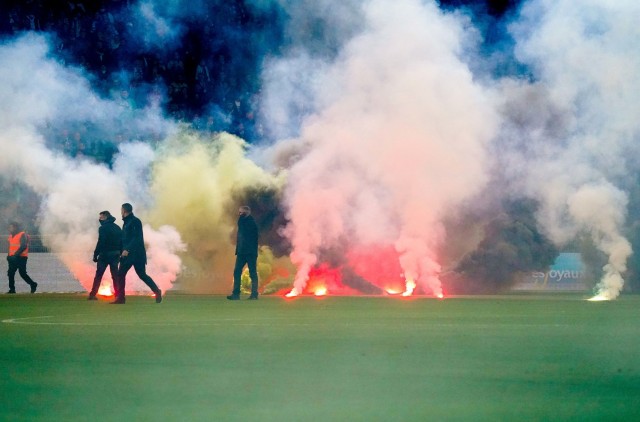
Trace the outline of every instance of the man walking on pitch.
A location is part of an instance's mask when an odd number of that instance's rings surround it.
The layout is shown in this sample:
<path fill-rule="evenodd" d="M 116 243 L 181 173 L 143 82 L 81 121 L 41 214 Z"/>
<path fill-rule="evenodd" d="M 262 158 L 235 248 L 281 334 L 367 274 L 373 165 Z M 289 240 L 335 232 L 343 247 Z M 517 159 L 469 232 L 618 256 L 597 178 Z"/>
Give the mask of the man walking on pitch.
<path fill-rule="evenodd" d="M 9 289 L 8 294 L 15 294 L 15 273 L 18 272 L 23 280 L 30 286 L 30 292 L 35 294 L 38 284 L 29 277 L 26 269 L 29 251 L 29 236 L 22 230 L 17 222 L 13 222 L 9 224 L 9 236 L 8 238 L 9 246 L 7 258 L 8 264 L 8 271 Z"/>
<path fill-rule="evenodd" d="M 123 228 L 122 248 L 123 248 L 120 259 L 120 264 L 117 277 L 118 283 L 116 300 L 112 304 L 125 304 L 125 295 L 126 275 L 132 266 L 138 276 L 155 294 L 156 303 L 162 303 L 162 293 L 151 277 L 146 274 L 146 266 L 147 260 L 144 242 L 143 229 L 140 219 L 134 216 L 132 205 L 128 203 L 122 205 L 121 211 L 124 223 Z"/>
<path fill-rule="evenodd" d="M 248 266 L 251 283 L 251 294 L 249 299 L 255 300 L 258 299 L 258 280 L 256 268 L 257 267 L 258 245 L 258 227 L 254 219 L 251 215 L 251 211 L 250 207 L 245 205 L 239 208 L 239 215 L 237 232 L 236 253 L 236 261 L 233 275 L 234 279 L 232 294 L 226 297 L 230 300 L 238 300 L 240 296 L 241 277 L 244 266 Z"/>
<path fill-rule="evenodd" d="M 99 213 L 99 221 L 100 225 L 98 233 L 98 240 L 93 255 L 93 261 L 97 263 L 97 267 L 91 291 L 87 300 L 97 300 L 96 296 L 104 273 L 108 266 L 112 277 L 112 283 L 114 291 L 116 297 L 118 297 L 118 284 L 117 280 L 118 270 L 118 263 L 122 249 L 122 231 L 119 226 L 115 224 L 116 218 L 111 215 L 109 211 L 103 211 Z"/>

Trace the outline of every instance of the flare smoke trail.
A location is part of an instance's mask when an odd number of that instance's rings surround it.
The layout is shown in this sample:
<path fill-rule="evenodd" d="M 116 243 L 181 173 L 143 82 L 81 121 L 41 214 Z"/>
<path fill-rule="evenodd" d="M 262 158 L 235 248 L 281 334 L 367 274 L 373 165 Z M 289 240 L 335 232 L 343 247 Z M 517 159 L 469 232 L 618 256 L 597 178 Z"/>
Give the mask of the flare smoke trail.
<path fill-rule="evenodd" d="M 321 251 L 347 244 L 347 248 L 393 246 L 410 290 L 412 281 L 419 282 L 424 291 L 439 295 L 443 292 L 439 279 L 440 265 L 436 251 L 445 237 L 441 221 L 445 214 L 482 188 L 487 178 L 485 165 L 485 144 L 494 133 L 498 119 L 492 111 L 490 93 L 472 80 L 472 74 L 459 57 L 463 52 L 466 20 L 459 16 L 443 14 L 433 3 L 372 1 L 364 3 L 365 29 L 349 41 L 323 76 L 322 91 L 316 93 L 317 112 L 304 122 L 298 143 L 306 145 L 309 150 L 290 168 L 286 196 L 290 221 L 286 232 L 292 243 L 291 259 L 298 267 L 292 294 L 302 293 Z"/>
<path fill-rule="evenodd" d="M 74 160 L 47 148 L 41 132 L 45 126 L 88 120 L 104 127 L 118 121 L 141 134 L 152 129 L 169 132 L 171 128 L 157 114 L 157 110 L 151 108 L 137 112 L 121 108 L 113 102 L 101 99 L 91 92 L 85 79 L 75 70 L 64 68 L 48 57 L 48 45 L 43 37 L 28 35 L 0 48 L 0 54 L 3 58 L 0 77 L 4 82 L 0 88 L 0 144 L 4 152 L 0 159 L 0 171 L 21 180 L 43 197 L 40 219 L 40 229 L 53 251 L 57 253 L 86 289 L 90 287 L 95 269 L 89 253 L 95 245 L 98 212 L 108 208 L 115 213 L 129 197 L 132 180 L 124 177 L 136 172 L 135 161 L 149 159 L 143 154 L 137 158 L 133 153 L 118 162 L 123 174 L 119 175 L 104 166 L 85 159 Z M 185 248 L 173 226 L 163 226 L 156 230 L 147 225 L 145 229 L 149 243 L 149 272 L 163 290 L 169 290 L 180 269 L 180 259 L 175 253 Z M 122 151 L 135 152 L 136 147 L 125 147 Z M 128 287 L 132 290 L 139 290 L 134 284 Z"/>
<path fill-rule="evenodd" d="M 604 274 L 597 288 L 597 298 L 616 299 L 622 288 L 626 262 L 632 252 L 629 241 L 623 236 L 629 188 L 636 181 L 633 175 L 637 170 L 637 143 L 640 127 L 637 117 L 637 99 L 640 92 L 640 48 L 637 42 L 640 32 L 634 17 L 640 13 L 640 5 L 632 1 L 612 2 L 588 1 L 576 7 L 575 3 L 565 0 L 557 1 L 537 0 L 527 3 L 519 20 L 512 28 L 516 41 L 516 56 L 532 68 L 536 83 L 509 82 L 503 92 L 508 108 L 529 114 L 525 119 L 539 119 L 532 114 L 541 109 L 525 109 L 527 99 L 536 94 L 545 98 L 544 107 L 557 113 L 541 119 L 549 128 L 542 130 L 534 125 L 509 133 L 509 137 L 519 136 L 529 144 L 526 156 L 521 154 L 525 151 L 507 148 L 503 158 L 517 183 L 517 188 L 540 200 L 542 206 L 538 216 L 540 224 L 557 244 L 562 245 L 582 232 L 589 234 L 600 251 L 608 256 L 608 264 L 603 268 Z"/>

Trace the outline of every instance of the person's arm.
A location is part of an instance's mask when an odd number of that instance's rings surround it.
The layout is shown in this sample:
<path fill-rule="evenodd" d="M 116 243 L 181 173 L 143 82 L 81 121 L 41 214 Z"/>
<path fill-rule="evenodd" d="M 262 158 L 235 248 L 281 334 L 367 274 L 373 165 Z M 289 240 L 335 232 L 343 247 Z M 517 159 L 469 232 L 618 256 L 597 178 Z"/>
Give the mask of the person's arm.
<path fill-rule="evenodd" d="M 133 251 L 141 250 L 141 245 L 144 246 L 142 238 L 142 225 L 140 220 L 135 220 L 130 223 L 129 230 L 128 243 L 123 246 L 123 251 L 128 253 L 123 255 L 126 256 Z"/>
<path fill-rule="evenodd" d="M 257 223 L 253 220 L 252 219 L 251 229 L 250 233 L 251 237 L 252 246 L 255 247 L 256 252 L 258 248 L 259 230 Z"/>
<path fill-rule="evenodd" d="M 123 250 L 122 230 L 118 230 L 119 238 L 118 244 L 118 248 L 120 252 L 121 254 Z"/>
<path fill-rule="evenodd" d="M 103 227 L 105 226 L 101 226 L 98 231 L 98 239 L 93 255 L 93 262 L 97 262 L 98 257 L 103 248 L 104 240 L 104 233 Z"/>
<path fill-rule="evenodd" d="M 254 240 L 256 245 L 258 244 L 259 236 L 259 228 L 256 222 L 254 221 L 253 227 L 254 229 Z"/>

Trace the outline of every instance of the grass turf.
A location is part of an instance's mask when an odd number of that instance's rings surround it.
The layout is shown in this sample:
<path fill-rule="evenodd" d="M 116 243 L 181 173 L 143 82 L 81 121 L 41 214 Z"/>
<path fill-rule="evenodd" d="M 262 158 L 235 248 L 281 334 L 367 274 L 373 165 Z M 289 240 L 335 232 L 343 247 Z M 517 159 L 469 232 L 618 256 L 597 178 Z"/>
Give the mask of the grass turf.
<path fill-rule="evenodd" d="M 263 296 L 259 301 L 228 302 L 224 297 L 169 295 L 160 306 L 149 297 L 129 297 L 125 306 L 111 306 L 104 302 L 88 302 L 83 295 L 34 295 L 0 296 L 0 420 L 149 420 L 291 421 L 562 420 L 640 420 L 640 296 L 627 296 L 613 302 L 591 303 L 578 296 L 514 296 L 449 299 L 445 300 L 356 297 L 299 298 L 294 300 Z"/>

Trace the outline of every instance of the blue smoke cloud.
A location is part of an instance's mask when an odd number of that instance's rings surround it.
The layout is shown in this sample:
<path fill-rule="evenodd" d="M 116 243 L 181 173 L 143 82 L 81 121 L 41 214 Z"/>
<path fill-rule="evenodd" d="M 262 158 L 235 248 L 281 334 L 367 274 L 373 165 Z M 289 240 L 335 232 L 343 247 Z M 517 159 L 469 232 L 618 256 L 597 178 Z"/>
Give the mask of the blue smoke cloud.
<path fill-rule="evenodd" d="M 102 0 L 62 5 L 41 1 L 29 2 L 3 2 L 0 11 L 7 19 L 0 23 L 0 33 L 6 40 L 24 31 L 35 31 L 49 34 L 53 47 L 52 54 L 68 65 L 82 67 L 92 75 L 94 88 L 106 95 L 136 107 L 143 106 L 154 96 L 172 117 L 192 122 L 200 129 L 231 132 L 251 142 L 293 135 L 308 110 L 303 94 L 297 104 L 290 104 L 283 110 L 271 112 L 272 100 L 263 108 L 260 103 L 264 79 L 271 77 L 263 71 L 274 58 L 300 62 L 308 60 L 316 64 L 335 57 L 344 43 L 362 28 L 362 0 L 351 0 L 337 3 L 329 1 L 259 0 L 207 1 L 147 0 L 116 2 Z M 517 1 L 440 1 L 442 8 L 471 15 L 475 25 L 483 27 L 492 49 L 503 40 L 505 16 L 517 7 Z M 308 74 L 292 75 L 288 90 L 309 82 Z M 278 113 L 287 115 L 291 121 L 271 121 Z M 497 65 L 507 69 L 506 61 L 496 58 Z"/>

